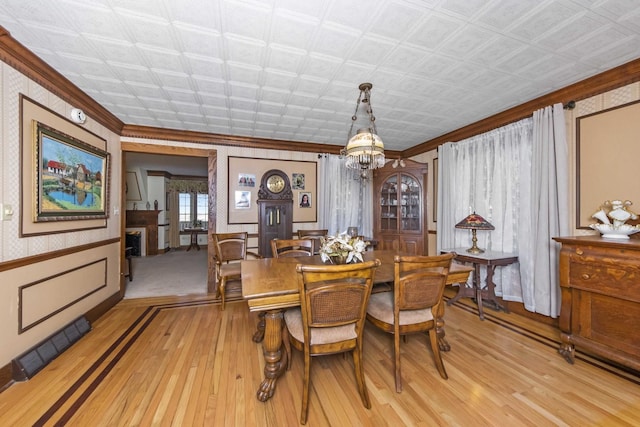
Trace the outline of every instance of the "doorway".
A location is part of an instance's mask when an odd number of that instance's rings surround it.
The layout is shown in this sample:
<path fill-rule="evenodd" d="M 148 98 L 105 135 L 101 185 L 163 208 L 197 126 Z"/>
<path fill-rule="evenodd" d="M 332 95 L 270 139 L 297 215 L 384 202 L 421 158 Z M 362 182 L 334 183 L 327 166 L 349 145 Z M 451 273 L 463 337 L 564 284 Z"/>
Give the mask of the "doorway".
<path fill-rule="evenodd" d="M 216 221 L 216 211 L 215 207 L 217 174 L 217 151 L 184 147 L 162 146 L 129 142 L 121 142 L 122 156 L 122 193 L 121 202 L 122 210 L 126 211 L 127 205 L 125 186 L 127 171 L 131 169 L 131 165 L 155 171 L 164 170 L 168 173 L 175 176 L 206 175 L 209 200 L 208 213 L 208 226 L 206 250 L 207 254 L 207 293 L 215 292 L 215 268 L 212 257 L 208 255 L 213 253 L 211 233 L 215 233 Z M 121 219 L 121 245 L 124 254 L 126 231 L 126 215 L 124 211 Z M 121 293 L 123 296 L 127 283 L 121 279 Z"/>

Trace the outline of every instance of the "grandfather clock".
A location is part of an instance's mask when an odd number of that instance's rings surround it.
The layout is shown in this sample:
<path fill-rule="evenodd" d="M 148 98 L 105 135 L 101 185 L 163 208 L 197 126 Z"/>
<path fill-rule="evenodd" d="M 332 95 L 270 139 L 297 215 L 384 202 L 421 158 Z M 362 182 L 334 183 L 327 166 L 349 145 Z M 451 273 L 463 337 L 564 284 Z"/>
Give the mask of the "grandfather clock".
<path fill-rule="evenodd" d="M 293 199 L 293 195 L 289 179 L 286 173 L 280 170 L 273 169 L 268 171 L 262 176 L 257 201 L 259 218 L 258 216 L 259 225 L 258 229 L 259 235 L 259 254 L 264 257 L 272 257 L 270 241 L 275 238 L 282 239 L 290 239 L 292 235 Z"/>

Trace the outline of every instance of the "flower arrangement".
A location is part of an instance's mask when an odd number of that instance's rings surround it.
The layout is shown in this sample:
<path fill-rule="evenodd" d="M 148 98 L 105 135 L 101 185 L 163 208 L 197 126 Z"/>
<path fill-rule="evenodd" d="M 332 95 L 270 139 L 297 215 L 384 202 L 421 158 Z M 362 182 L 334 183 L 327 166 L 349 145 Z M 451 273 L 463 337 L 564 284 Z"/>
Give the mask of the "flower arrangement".
<path fill-rule="evenodd" d="M 326 263 L 329 262 L 333 264 L 346 264 L 350 263 L 363 262 L 363 254 L 368 243 L 358 237 L 352 237 L 346 234 L 341 234 L 336 236 L 327 236 L 321 238 L 321 246 L 319 251 L 322 261 Z"/>

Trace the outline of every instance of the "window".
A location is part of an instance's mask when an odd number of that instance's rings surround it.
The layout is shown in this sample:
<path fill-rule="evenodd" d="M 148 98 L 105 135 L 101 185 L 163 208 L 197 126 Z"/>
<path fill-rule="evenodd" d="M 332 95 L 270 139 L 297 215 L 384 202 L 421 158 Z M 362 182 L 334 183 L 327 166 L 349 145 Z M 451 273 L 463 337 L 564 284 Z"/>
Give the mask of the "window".
<path fill-rule="evenodd" d="M 179 220 L 181 223 L 184 222 L 191 224 L 192 221 L 191 216 L 192 209 L 191 206 L 191 193 L 179 193 Z"/>
<path fill-rule="evenodd" d="M 180 223 L 188 227 L 194 225 L 196 221 L 199 221 L 203 227 L 206 227 L 208 222 L 208 194 L 179 193 L 179 219 Z"/>
<path fill-rule="evenodd" d="M 197 194 L 196 218 L 196 219 L 201 221 L 204 224 L 208 223 L 208 194 Z"/>

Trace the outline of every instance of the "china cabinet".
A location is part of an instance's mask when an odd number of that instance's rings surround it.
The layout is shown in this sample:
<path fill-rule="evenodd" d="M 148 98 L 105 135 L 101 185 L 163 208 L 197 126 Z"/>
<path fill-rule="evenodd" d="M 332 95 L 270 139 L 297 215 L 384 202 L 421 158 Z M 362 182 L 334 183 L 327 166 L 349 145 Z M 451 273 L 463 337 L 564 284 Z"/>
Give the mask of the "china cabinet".
<path fill-rule="evenodd" d="M 392 168 L 393 162 L 388 162 L 386 166 L 374 171 L 374 237 L 378 242 L 377 249 L 386 250 L 401 250 L 417 255 L 426 255 L 428 250 L 426 230 L 426 210 L 424 205 L 426 198 L 426 184 L 427 164 L 417 162 L 409 160 L 404 160 L 405 167 Z"/>

